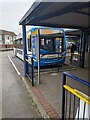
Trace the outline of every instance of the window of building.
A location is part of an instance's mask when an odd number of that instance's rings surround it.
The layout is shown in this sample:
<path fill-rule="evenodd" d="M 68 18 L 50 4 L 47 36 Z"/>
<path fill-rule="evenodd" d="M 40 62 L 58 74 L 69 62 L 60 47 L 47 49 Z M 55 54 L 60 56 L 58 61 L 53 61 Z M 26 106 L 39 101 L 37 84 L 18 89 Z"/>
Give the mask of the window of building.
<path fill-rule="evenodd" d="M 0 42 L 2 39 L 2 35 L 0 35 Z"/>
<path fill-rule="evenodd" d="M 0 44 L 2 44 L 2 35 L 0 35 Z"/>
<path fill-rule="evenodd" d="M 12 36 L 8 35 L 5 35 L 5 44 L 12 44 Z"/>

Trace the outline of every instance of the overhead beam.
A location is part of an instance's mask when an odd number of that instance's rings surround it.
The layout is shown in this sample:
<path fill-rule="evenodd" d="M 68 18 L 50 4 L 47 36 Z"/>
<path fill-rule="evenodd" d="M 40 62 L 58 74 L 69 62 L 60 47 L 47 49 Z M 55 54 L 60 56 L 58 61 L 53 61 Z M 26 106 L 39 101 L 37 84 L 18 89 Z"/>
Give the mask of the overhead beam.
<path fill-rule="evenodd" d="M 85 29 L 84 30 L 88 28 L 80 26 L 69 25 L 57 24 L 46 23 L 40 22 L 42 23 L 38 22 L 32 23 L 34 22 L 32 22 L 25 25 L 39 26 L 51 27 L 58 28 L 66 28 L 79 29 L 83 29 L 81 30 Z"/>

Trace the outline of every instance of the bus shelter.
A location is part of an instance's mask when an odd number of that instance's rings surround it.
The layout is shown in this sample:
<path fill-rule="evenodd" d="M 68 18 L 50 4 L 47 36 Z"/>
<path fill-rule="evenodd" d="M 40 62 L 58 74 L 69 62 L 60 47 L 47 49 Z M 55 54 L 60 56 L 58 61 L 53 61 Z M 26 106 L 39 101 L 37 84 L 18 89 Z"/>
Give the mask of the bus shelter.
<path fill-rule="evenodd" d="M 24 73 L 26 77 L 27 71 L 27 62 L 25 61 L 27 56 L 26 57 L 27 52 L 26 39 L 26 27 L 27 25 L 42 26 L 48 27 L 63 28 L 68 28 L 79 29 L 80 31 L 80 67 L 84 67 L 85 49 L 85 45 L 86 41 L 88 41 L 90 35 L 89 34 L 89 26 L 88 21 L 90 17 L 89 10 L 89 3 L 87 2 L 45 2 L 43 1 L 39 2 L 34 2 L 30 9 L 29 9 L 20 21 L 19 24 L 22 25 L 23 37 L 23 42 L 24 60 Z"/>
<path fill-rule="evenodd" d="M 40 2 L 35 2 L 23 17 L 19 23 L 21 26 L 22 24 L 23 38 L 23 42 L 24 60 L 24 76 L 25 74 L 25 77 L 28 72 L 28 64 L 26 60 L 27 58 L 26 54 L 27 54 L 26 35 L 26 27 L 27 25 L 42 26 L 49 27 L 62 28 L 66 28 L 79 29 L 80 33 L 80 67 L 84 68 L 85 56 L 85 46 L 87 42 L 90 45 L 89 40 L 90 36 L 90 31 L 88 21 L 90 17 L 89 11 L 90 5 L 88 2 L 46 2 L 42 1 Z M 66 77 L 70 77 L 73 81 L 73 79 L 81 83 L 85 86 L 88 86 L 90 89 L 90 83 L 78 78 L 78 77 L 71 75 L 65 72 L 63 73 L 62 90 L 62 119 L 64 120 L 65 116 L 67 116 L 67 105 L 69 105 L 69 116 L 68 118 L 70 119 L 72 115 L 75 118 L 80 118 L 82 117 L 84 119 L 86 115 L 87 110 L 86 109 L 87 104 L 89 104 L 90 106 L 90 101 L 79 91 L 71 88 L 71 87 L 66 84 Z M 74 103 L 73 112 L 71 116 L 71 110 L 72 108 L 71 103 L 75 101 L 75 97 L 79 98 L 78 99 L 78 107 L 76 114 L 77 113 L 75 116 L 75 105 Z M 67 99 L 68 99 L 66 92 L 67 91 L 71 92 L 70 93 L 70 98 L 69 103 L 67 103 Z M 40 64 L 38 64 L 38 75 L 40 74 Z M 71 94 L 74 95 L 74 100 L 72 100 L 71 95 Z M 38 53 L 40 53 L 39 44 L 38 45 Z M 40 56 L 40 54 L 38 54 L 38 59 Z M 79 107 L 83 105 L 83 108 Z M 90 46 L 89 47 L 89 53 L 90 51 Z M 39 78 L 41 76 L 38 76 L 38 80 Z M 85 102 L 80 102 L 82 100 Z M 68 34 L 70 33 L 65 33 Z M 82 115 L 79 114 L 81 113 Z M 38 63 L 40 63 L 39 61 Z M 89 116 L 88 114 L 87 116 Z"/>
<path fill-rule="evenodd" d="M 81 52 L 81 67 L 84 67 L 84 63 L 85 43 L 86 40 L 84 39 L 88 39 L 86 37 L 88 33 L 89 27 L 88 23 L 89 17 L 90 17 L 88 11 L 89 13 L 89 3 L 87 2 L 68 2 L 70 3 L 64 2 L 45 2 L 41 1 L 43 2 L 35 2 L 32 6 L 27 12 L 24 16 L 19 23 L 19 24 L 23 26 L 23 37 L 24 41 L 23 42 L 27 41 L 25 39 L 26 33 L 25 35 L 26 31 L 26 25 L 43 26 L 53 27 L 62 28 L 60 27 L 67 28 L 71 28 L 75 29 L 74 28 L 82 30 L 81 31 L 81 49 L 82 47 Z M 24 44 L 24 48 L 25 46 L 27 44 Z M 44 8 L 47 7 L 47 9 Z M 40 12 L 41 11 L 43 12 Z"/>

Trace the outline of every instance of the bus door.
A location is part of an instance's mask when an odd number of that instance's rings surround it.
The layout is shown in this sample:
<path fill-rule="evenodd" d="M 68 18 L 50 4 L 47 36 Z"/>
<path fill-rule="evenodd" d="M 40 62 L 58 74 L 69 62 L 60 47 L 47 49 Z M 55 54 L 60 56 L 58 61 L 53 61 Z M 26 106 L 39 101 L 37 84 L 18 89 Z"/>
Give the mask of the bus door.
<path fill-rule="evenodd" d="M 63 44 L 63 38 L 62 37 L 58 38 L 60 37 L 56 37 L 55 39 L 56 47 L 55 45 L 56 52 L 58 52 L 63 53 L 64 49 L 62 48 L 64 47 Z"/>

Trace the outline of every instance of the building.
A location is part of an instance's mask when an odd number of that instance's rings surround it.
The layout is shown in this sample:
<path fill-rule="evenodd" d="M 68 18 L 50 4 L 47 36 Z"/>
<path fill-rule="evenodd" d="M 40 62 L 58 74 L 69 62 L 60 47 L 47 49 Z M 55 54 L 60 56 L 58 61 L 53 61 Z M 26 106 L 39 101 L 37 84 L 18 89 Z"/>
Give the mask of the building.
<path fill-rule="evenodd" d="M 0 29 L 0 48 L 13 48 L 13 43 L 15 39 L 16 35 L 14 32 L 3 30 Z"/>
<path fill-rule="evenodd" d="M 23 45 L 22 38 L 22 34 L 20 32 L 16 37 L 14 41 L 14 48 L 22 49 Z"/>

